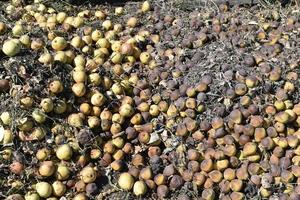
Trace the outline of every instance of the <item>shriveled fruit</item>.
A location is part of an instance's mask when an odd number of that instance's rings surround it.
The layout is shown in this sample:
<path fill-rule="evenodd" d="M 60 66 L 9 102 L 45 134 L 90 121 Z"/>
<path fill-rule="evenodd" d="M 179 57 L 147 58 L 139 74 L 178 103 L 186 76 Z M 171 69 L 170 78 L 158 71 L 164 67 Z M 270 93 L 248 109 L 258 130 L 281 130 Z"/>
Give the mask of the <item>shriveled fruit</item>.
<path fill-rule="evenodd" d="M 32 116 L 35 121 L 39 123 L 44 123 L 46 119 L 46 115 L 42 110 L 36 109 L 32 112 Z"/>
<path fill-rule="evenodd" d="M 65 184 L 64 184 L 60 181 L 56 181 L 52 183 L 53 193 L 53 195 L 58 196 L 56 197 L 60 197 L 63 196 L 66 191 L 66 189 L 67 189 Z"/>
<path fill-rule="evenodd" d="M 77 127 L 79 127 L 83 126 L 83 120 L 79 114 L 74 113 L 70 115 L 69 115 L 67 120 L 69 125 L 72 126 Z"/>
<path fill-rule="evenodd" d="M 245 156 L 247 156 L 255 154 L 257 150 L 257 146 L 256 143 L 248 142 L 250 143 L 245 144 L 244 149 L 243 147 L 243 152 Z"/>
<path fill-rule="evenodd" d="M 56 172 L 56 176 L 57 180 L 63 181 L 68 179 L 71 173 L 69 168 L 67 166 L 60 164 L 62 165 L 58 165 Z"/>
<path fill-rule="evenodd" d="M 72 90 L 75 96 L 80 97 L 84 96 L 86 92 L 86 89 L 84 83 L 78 82 L 80 83 L 76 83 L 72 86 Z"/>
<path fill-rule="evenodd" d="M 42 100 L 40 104 L 42 108 L 43 111 L 47 113 L 52 111 L 54 106 L 53 101 L 51 98 L 46 98 L 42 99 Z"/>
<path fill-rule="evenodd" d="M 19 175 L 23 172 L 24 166 L 21 162 L 15 161 L 9 166 L 11 167 L 9 167 L 11 172 L 15 174 Z"/>
<path fill-rule="evenodd" d="M 95 181 L 97 177 L 96 171 L 91 167 L 88 166 L 88 167 L 83 168 L 80 173 L 81 180 L 82 180 L 86 183 L 91 183 Z"/>

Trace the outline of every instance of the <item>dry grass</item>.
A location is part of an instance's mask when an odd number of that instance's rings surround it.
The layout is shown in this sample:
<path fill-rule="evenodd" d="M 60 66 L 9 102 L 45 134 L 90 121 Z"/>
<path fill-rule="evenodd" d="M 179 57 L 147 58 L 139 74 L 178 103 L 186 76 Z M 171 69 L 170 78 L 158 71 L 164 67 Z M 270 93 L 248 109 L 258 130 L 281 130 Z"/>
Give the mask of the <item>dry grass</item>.
<path fill-rule="evenodd" d="M 259 4 L 264 7 L 276 6 L 279 4 L 286 4 L 290 2 L 291 5 L 295 5 L 298 6 L 299 4 L 299 0 L 229 0 L 231 1 L 225 0 L 168 0 L 166 1 L 162 1 L 164 5 L 165 4 L 168 5 L 168 8 L 175 8 L 186 11 L 191 11 L 203 8 L 212 7 L 218 7 L 218 5 L 223 4 L 229 3 L 231 5 L 248 5 Z"/>

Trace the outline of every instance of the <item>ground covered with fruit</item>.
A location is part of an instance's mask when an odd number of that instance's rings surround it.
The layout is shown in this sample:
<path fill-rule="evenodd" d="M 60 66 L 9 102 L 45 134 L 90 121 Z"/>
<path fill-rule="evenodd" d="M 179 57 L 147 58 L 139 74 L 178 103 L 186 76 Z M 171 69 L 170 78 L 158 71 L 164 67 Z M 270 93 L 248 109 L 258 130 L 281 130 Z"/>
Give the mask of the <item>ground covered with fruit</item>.
<path fill-rule="evenodd" d="M 232 200 L 253 199 L 300 200 L 300 107 L 299 89 L 300 39 L 300 9 L 297 4 L 284 6 L 263 2 L 253 5 L 227 5 L 214 2 L 160 0 L 106 4 L 92 4 L 88 2 L 76 5 L 61 1 L 31 1 L 13 0 L 1 2 L 0 9 L 0 199 L 13 200 L 31 200 L 146 199 L 175 199 Z"/>

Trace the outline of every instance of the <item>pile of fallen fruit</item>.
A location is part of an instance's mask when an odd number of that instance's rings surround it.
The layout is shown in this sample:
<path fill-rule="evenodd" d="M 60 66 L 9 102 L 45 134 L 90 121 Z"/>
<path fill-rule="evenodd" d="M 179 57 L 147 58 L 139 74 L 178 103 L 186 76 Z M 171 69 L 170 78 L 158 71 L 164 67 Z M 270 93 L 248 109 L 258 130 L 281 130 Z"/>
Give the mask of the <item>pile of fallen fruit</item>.
<path fill-rule="evenodd" d="M 299 96 L 300 12 L 298 7 L 277 7 L 212 5 L 199 8 L 195 11 L 183 10 L 168 1 L 126 3 L 123 7 L 106 5 L 84 5 L 77 7 L 61 1 L 36 1 L 26 5 L 22 0 L 14 0 L 0 4 L 0 102 L 0 199 L 12 200 L 67 199 L 79 200 L 94 199 L 197 199 L 210 200 L 217 199 L 228 200 L 257 199 L 300 199 L 300 100 Z"/>

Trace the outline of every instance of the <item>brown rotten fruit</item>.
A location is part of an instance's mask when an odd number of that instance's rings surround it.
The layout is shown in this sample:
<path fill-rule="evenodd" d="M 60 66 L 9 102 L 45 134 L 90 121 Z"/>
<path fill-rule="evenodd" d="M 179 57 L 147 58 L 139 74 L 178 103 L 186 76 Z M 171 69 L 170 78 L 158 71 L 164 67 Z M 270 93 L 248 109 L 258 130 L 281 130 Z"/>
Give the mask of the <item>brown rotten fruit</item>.
<path fill-rule="evenodd" d="M 177 175 L 175 175 L 171 178 L 170 183 L 170 188 L 172 189 L 176 189 L 180 188 L 183 184 L 184 182 L 181 176 Z"/>

